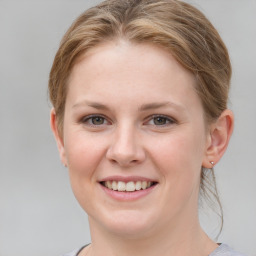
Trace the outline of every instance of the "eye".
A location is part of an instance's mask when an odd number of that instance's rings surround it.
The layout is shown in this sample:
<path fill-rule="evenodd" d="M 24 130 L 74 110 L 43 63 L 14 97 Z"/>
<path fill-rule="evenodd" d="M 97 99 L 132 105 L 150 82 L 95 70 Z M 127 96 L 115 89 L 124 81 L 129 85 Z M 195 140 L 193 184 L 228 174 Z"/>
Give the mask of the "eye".
<path fill-rule="evenodd" d="M 168 123 L 168 122 L 167 118 L 159 116 L 158 117 L 154 117 L 153 120 L 154 124 L 157 125 L 164 125 Z"/>
<path fill-rule="evenodd" d="M 103 125 L 108 124 L 108 122 L 105 117 L 97 115 L 91 115 L 93 116 L 88 116 L 83 118 L 81 121 L 83 124 L 87 124 L 93 126 L 99 126 Z"/>
<path fill-rule="evenodd" d="M 105 119 L 103 117 L 97 116 L 95 117 L 91 117 L 90 120 L 91 118 L 91 123 L 94 125 L 100 125 L 104 124 Z"/>
<path fill-rule="evenodd" d="M 155 115 L 149 119 L 148 123 L 149 125 L 160 126 L 165 126 L 175 123 L 175 122 L 172 118 L 165 116 L 159 115 Z"/>

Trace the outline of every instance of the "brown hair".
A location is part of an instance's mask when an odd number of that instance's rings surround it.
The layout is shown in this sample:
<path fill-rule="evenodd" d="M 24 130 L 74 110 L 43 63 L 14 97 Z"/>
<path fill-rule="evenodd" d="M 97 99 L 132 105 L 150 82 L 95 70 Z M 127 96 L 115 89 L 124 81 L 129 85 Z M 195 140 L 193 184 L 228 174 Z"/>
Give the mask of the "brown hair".
<path fill-rule="evenodd" d="M 135 43 L 150 43 L 166 49 L 172 54 L 181 65 L 192 72 L 197 79 L 197 85 L 196 90 L 201 99 L 205 114 L 205 118 L 208 123 L 218 118 L 227 107 L 228 94 L 231 76 L 231 67 L 228 52 L 221 38 L 216 30 L 210 22 L 199 10 L 188 4 L 177 0 L 106 0 L 95 7 L 91 8 L 80 15 L 71 26 L 66 33 L 63 38 L 54 60 L 49 79 L 49 93 L 52 104 L 55 109 L 58 127 L 60 134 L 62 134 L 65 105 L 68 83 L 68 79 L 74 65 L 78 58 L 88 50 L 106 41 L 110 41 L 122 39 Z M 202 169 L 201 180 L 201 192 L 207 196 L 213 195 L 219 204 L 222 218 L 222 210 L 217 191 L 213 170 Z"/>

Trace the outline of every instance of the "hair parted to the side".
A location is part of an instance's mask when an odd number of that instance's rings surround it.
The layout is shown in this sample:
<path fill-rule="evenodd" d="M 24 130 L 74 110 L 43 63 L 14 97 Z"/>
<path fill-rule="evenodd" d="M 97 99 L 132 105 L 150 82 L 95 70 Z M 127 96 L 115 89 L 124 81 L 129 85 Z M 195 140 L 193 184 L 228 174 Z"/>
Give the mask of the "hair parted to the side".
<path fill-rule="evenodd" d="M 63 122 L 66 98 L 68 87 L 68 79 L 74 65 L 78 59 L 82 55 L 91 48 L 108 41 L 123 40 L 138 44 L 145 43 L 150 43 L 158 46 L 164 48 L 171 53 L 182 66 L 193 73 L 197 80 L 196 90 L 201 100 L 204 109 L 206 122 L 209 123 L 218 118 L 223 111 L 227 108 L 228 94 L 231 76 L 231 66 L 228 52 L 221 38 L 216 30 L 207 18 L 196 8 L 184 2 L 177 0 L 106 0 L 100 4 L 87 10 L 78 17 L 65 34 L 55 57 L 50 74 L 49 81 L 49 96 L 55 110 L 59 132 L 61 136 L 63 132 Z M 222 214 L 222 210 L 217 191 L 213 169 L 202 169 L 201 178 L 201 192 L 207 197 L 213 195 L 219 205 L 221 219 L 223 219 Z"/>

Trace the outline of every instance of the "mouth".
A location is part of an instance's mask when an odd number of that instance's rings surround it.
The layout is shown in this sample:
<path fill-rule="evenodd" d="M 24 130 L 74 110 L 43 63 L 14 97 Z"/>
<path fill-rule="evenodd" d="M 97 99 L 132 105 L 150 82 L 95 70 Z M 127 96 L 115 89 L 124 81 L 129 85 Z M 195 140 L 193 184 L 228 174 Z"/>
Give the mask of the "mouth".
<path fill-rule="evenodd" d="M 115 180 L 106 180 L 108 181 L 104 181 L 100 182 L 101 185 L 109 189 L 110 190 L 121 192 L 134 192 L 142 190 L 146 190 L 156 185 L 157 183 L 158 182 L 150 181 L 129 181 L 127 182 Z"/>

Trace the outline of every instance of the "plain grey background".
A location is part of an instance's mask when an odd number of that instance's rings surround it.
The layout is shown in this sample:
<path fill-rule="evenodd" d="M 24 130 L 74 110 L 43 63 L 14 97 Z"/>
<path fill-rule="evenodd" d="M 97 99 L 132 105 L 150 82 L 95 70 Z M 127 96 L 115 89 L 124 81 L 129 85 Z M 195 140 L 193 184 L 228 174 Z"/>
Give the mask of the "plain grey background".
<path fill-rule="evenodd" d="M 66 169 L 61 165 L 54 140 L 49 127 L 49 118 L 50 104 L 47 98 L 47 86 L 48 76 L 52 62 L 62 36 L 71 23 L 84 9 L 100 1 L 62 0 L 43 1 L 35 0 L 0 0 L 0 256 L 58 256 L 90 241 L 87 218 L 72 195 Z M 230 99 L 230 108 L 235 112 L 235 130 L 228 150 L 222 160 L 216 167 L 217 180 L 224 209 L 225 222 L 223 231 L 218 240 L 250 255 L 256 255 L 256 169 L 255 165 L 256 153 L 256 105 L 255 100 L 256 88 L 255 84 L 256 72 L 256 0 L 194 0 L 193 3 L 206 14 L 219 31 L 229 49 L 233 66 L 233 75 Z M 206 210 L 202 217 L 202 222 L 209 235 L 213 237 L 218 233 L 218 222 L 212 213 Z"/>

